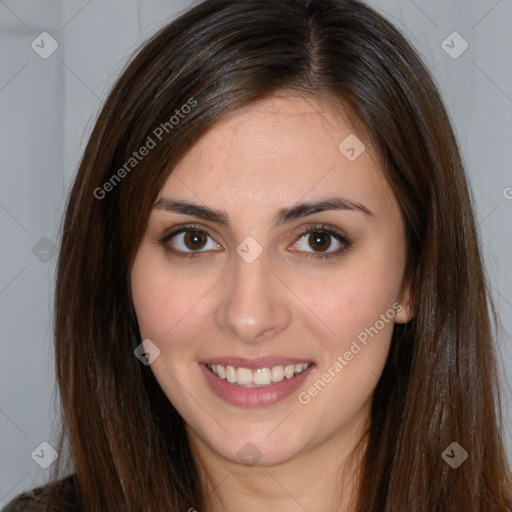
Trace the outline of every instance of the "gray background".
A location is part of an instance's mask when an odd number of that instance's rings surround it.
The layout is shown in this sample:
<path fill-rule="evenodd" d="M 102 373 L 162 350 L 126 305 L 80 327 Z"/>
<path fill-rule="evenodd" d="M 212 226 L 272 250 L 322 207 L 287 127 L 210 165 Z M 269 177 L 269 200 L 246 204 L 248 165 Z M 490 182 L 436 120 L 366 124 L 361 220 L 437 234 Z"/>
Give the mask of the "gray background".
<path fill-rule="evenodd" d="M 30 455 L 44 440 L 55 446 L 54 427 L 58 425 L 54 387 L 52 351 L 52 314 L 53 282 L 56 258 L 54 251 L 66 197 L 93 122 L 110 85 L 140 42 L 190 4 L 183 0 L 0 0 L 0 324 L 2 356 L 0 360 L 0 508 L 20 492 L 45 482 L 50 470 L 41 468 Z M 512 240 L 510 227 L 512 216 L 512 0 L 387 0 L 367 2 L 396 23 L 422 55 L 439 86 L 453 120 L 474 191 L 480 232 L 485 252 L 486 265 L 503 326 L 500 336 L 504 389 L 504 413 L 509 458 L 512 453 L 512 355 L 511 351 L 512 313 Z M 56 51 L 44 60 L 30 45 L 45 30 L 59 43 Z M 442 48 L 442 42 L 456 30 L 470 46 L 456 59 Z M 462 48 L 460 39 L 447 39 L 452 54 Z"/>

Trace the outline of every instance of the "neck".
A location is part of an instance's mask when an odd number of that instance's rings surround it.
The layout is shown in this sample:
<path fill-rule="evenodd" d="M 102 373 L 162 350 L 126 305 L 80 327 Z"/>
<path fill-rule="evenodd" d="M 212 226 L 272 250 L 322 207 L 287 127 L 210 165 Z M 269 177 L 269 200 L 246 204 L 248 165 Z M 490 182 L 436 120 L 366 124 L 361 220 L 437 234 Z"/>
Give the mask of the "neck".
<path fill-rule="evenodd" d="M 331 512 L 351 512 L 355 510 L 355 501 L 358 488 L 359 472 L 366 442 L 356 445 L 363 429 L 361 424 L 357 428 L 352 427 L 350 432 L 338 432 L 320 444 L 303 451 L 287 461 L 271 466 L 247 466 L 227 459 L 212 451 L 196 433 L 188 429 L 188 435 L 203 484 L 206 512 L 251 512 L 255 510 L 276 509 L 282 512 L 296 512 L 300 510 L 323 510 Z"/>

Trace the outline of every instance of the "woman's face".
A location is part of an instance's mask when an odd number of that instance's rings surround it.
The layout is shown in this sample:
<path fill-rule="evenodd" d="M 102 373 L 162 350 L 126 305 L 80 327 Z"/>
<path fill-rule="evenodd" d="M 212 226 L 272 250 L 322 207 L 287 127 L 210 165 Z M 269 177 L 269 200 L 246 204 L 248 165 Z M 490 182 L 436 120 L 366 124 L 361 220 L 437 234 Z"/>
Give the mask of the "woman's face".
<path fill-rule="evenodd" d="M 160 386 L 186 423 L 191 440 L 218 457 L 241 463 L 270 465 L 285 462 L 328 445 L 353 447 L 369 417 L 370 402 L 387 357 L 394 323 L 408 321 L 407 302 L 408 290 L 402 285 L 406 252 L 403 226 L 398 206 L 363 133 L 356 133 L 346 119 L 328 113 L 318 102 L 290 95 L 276 96 L 244 109 L 214 126 L 187 154 L 166 180 L 152 213 L 131 272 L 133 299 L 145 349 L 161 351 L 150 366 Z M 324 206 L 306 206 L 325 202 Z"/>

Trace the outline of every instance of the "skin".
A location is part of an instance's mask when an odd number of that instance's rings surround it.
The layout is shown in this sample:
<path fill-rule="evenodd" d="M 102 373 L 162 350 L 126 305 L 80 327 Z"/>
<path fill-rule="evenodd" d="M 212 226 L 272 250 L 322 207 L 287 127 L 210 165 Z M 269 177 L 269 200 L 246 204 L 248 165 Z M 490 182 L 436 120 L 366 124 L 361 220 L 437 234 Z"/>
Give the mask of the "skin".
<path fill-rule="evenodd" d="M 290 94 L 275 96 L 244 108 L 215 125 L 186 155 L 166 181 L 158 197 L 185 200 L 225 211 L 230 219 L 230 227 L 157 208 L 153 210 L 131 271 L 132 293 L 142 339 L 150 339 L 162 352 L 150 366 L 163 390 L 185 421 L 190 443 L 204 481 L 208 510 L 245 511 L 271 508 L 286 511 L 309 510 L 352 510 L 351 495 L 356 488 L 360 453 L 350 456 L 369 421 L 371 400 L 388 353 L 394 322 L 408 322 L 409 289 L 404 278 L 406 243 L 400 211 L 364 131 L 354 129 L 342 113 L 336 114 L 316 100 Z M 201 360 L 217 356 L 261 357 L 270 355 L 303 358 L 317 364 L 295 394 L 267 407 L 242 408 L 225 402 L 211 391 L 199 366 Z M 403 307 L 322 390 L 305 405 L 298 402 L 297 393 L 308 390 L 348 349 L 361 331 L 372 326 L 396 302 Z M 301 202 L 336 196 L 365 206 L 373 215 L 357 211 L 333 210 L 316 213 L 273 228 L 273 220 L 278 210 Z M 160 240 L 169 231 L 190 222 L 208 233 L 200 256 L 189 259 L 171 255 Z M 324 252 L 300 231 L 320 224 L 339 230 L 351 241 L 351 247 L 327 260 L 314 257 Z M 355 161 L 349 161 L 337 147 L 354 132 L 367 148 Z M 250 235 L 263 250 L 251 264 L 247 263 L 235 250 Z M 237 454 L 247 442 L 258 448 L 260 458 L 255 465 L 244 465 Z M 194 251 L 179 233 L 165 245 L 190 253 Z M 341 244 L 328 236 L 326 253 L 334 253 Z"/>

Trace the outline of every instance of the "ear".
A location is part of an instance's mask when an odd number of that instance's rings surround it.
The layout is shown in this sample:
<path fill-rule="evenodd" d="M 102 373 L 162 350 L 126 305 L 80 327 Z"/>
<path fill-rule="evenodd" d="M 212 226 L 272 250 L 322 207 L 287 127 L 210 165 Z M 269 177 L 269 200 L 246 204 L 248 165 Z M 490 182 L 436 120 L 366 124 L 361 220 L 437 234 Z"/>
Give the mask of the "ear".
<path fill-rule="evenodd" d="M 414 316 L 415 308 L 412 299 L 412 279 L 410 278 L 405 279 L 399 296 L 397 302 L 401 306 L 397 311 L 395 318 L 395 323 L 406 323 L 410 321 Z"/>

